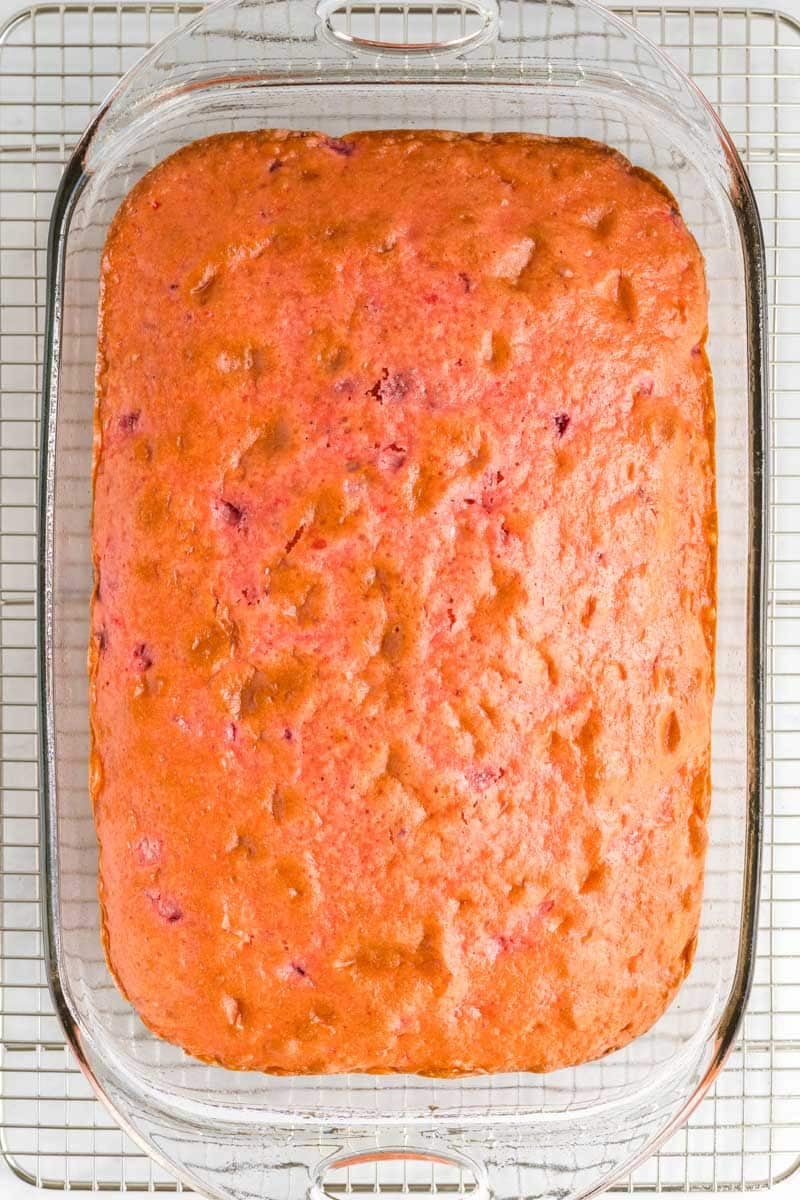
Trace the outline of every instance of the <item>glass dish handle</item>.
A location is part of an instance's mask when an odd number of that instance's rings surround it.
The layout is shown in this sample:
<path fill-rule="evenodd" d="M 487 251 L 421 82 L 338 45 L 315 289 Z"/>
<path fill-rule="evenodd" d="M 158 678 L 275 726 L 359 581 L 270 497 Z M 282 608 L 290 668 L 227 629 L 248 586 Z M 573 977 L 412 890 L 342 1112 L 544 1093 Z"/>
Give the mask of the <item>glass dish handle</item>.
<path fill-rule="evenodd" d="M 442 1191 L 459 1196 L 459 1200 L 492 1200 L 493 1195 L 485 1167 L 461 1152 L 407 1146 L 354 1153 L 337 1153 L 324 1158 L 312 1173 L 307 1193 L 308 1200 L 332 1200 L 356 1187 L 361 1194 L 381 1196 L 388 1190 L 398 1190 L 403 1194 L 425 1187 L 434 1196 Z"/>
<path fill-rule="evenodd" d="M 497 36 L 499 28 L 499 10 L 496 0 L 406 0 L 402 3 L 354 3 L 350 0 L 322 0 L 316 9 L 321 23 L 317 34 L 327 41 L 338 45 L 351 53 L 406 56 L 413 55 L 438 56 L 443 54 L 466 53 Z"/>

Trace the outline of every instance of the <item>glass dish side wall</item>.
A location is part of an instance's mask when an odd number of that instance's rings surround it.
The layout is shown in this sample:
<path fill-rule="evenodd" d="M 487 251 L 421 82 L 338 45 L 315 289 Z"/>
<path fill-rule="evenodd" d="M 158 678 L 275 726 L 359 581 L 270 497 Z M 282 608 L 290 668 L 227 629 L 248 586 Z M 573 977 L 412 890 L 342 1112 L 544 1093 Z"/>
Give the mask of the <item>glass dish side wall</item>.
<path fill-rule="evenodd" d="M 82 161 L 64 194 L 55 245 L 63 261 L 62 288 L 51 296 L 53 362 L 47 472 L 47 765 L 51 966 L 65 1017 L 98 1085 L 151 1148 L 184 1165 L 205 1188 L 224 1163 L 243 1194 L 264 1195 L 264 1176 L 295 1159 L 303 1179 L 330 1146 L 395 1145 L 412 1132 L 417 1145 L 456 1145 L 482 1158 L 493 1138 L 499 1149 L 491 1174 L 497 1196 L 519 1194 L 510 1174 L 538 1148 L 525 1190 L 547 1194 L 568 1182 L 573 1195 L 629 1165 L 688 1103 L 728 1041 L 747 984 L 757 844 L 757 644 L 758 595 L 753 593 L 760 541 L 760 510 L 752 505 L 761 380 L 758 372 L 761 267 L 753 215 L 715 129 L 694 93 L 673 114 L 659 97 L 678 87 L 656 57 L 592 8 L 524 3 L 504 6 L 502 14 L 524 12 L 527 34 L 479 51 L 486 61 L 424 63 L 367 69 L 331 48 L 322 64 L 306 62 L 314 20 L 280 46 L 299 58 L 287 87 L 285 66 L 271 76 L 265 58 L 281 62 L 273 26 L 287 20 L 285 4 L 219 5 L 209 10 L 203 34 L 154 53 L 145 74 L 134 75 L 86 144 Z M 702 928 L 696 963 L 676 1003 L 653 1031 L 603 1062 L 543 1077 L 524 1075 L 449 1081 L 404 1077 L 280 1078 L 234 1074 L 199 1064 L 149 1035 L 117 992 L 105 968 L 98 928 L 95 837 L 87 789 L 87 708 L 86 651 L 91 570 L 89 540 L 92 428 L 98 265 L 105 233 L 118 203 L 145 170 L 183 144 L 213 131 L 262 127 L 322 128 L 335 135 L 357 127 L 494 128 L 593 137 L 615 146 L 670 186 L 706 257 L 711 299 L 709 349 L 716 381 L 720 528 L 717 684 L 713 738 L 714 793 Z M 282 1124 L 288 1136 L 282 1150 L 263 1137 L 265 1124 Z M 240 35 L 257 20 L 259 55 Z M 521 25 L 504 14 L 502 28 L 515 33 Z M 197 86 L 205 72 L 217 81 Z"/>

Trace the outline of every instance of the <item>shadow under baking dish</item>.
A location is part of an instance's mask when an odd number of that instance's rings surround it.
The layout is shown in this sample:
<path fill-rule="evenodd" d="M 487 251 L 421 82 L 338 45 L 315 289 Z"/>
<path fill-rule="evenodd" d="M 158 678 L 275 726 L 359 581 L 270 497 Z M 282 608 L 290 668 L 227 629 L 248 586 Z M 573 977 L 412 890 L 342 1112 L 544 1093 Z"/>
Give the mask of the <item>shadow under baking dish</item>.
<path fill-rule="evenodd" d="M 476 1187 L 496 1197 L 585 1195 L 621 1174 L 653 1148 L 701 1097 L 731 1044 L 751 975 L 760 836 L 764 269 L 758 219 L 738 157 L 700 95 L 648 42 L 592 3 L 554 4 L 520 0 L 503 5 L 492 33 L 467 56 L 358 54 L 325 35 L 311 4 L 223 0 L 153 51 L 123 82 L 86 136 L 68 169 L 57 200 L 51 235 L 43 463 L 41 592 L 47 927 L 50 979 L 66 1031 L 93 1085 L 131 1134 L 188 1181 L 211 1195 L 249 1197 L 314 1195 L 319 1163 L 342 1151 L 438 1154 L 476 1164 Z M 445 1080 L 408 1076 L 269 1077 L 204 1066 L 150 1035 L 116 990 L 105 965 L 99 934 L 96 843 L 88 791 L 88 607 L 92 581 L 90 547 L 92 428 L 99 259 L 108 226 L 122 198 L 146 170 L 181 146 L 208 133 L 263 127 L 320 128 L 335 135 L 357 128 L 428 128 L 512 130 L 589 137 L 608 143 L 661 178 L 674 193 L 705 257 L 710 291 L 709 353 L 715 380 L 719 553 L 717 685 L 712 738 L 713 791 L 705 893 L 697 958 L 677 1000 L 654 1029 L 603 1061 L 544 1076 L 521 1074 Z"/>

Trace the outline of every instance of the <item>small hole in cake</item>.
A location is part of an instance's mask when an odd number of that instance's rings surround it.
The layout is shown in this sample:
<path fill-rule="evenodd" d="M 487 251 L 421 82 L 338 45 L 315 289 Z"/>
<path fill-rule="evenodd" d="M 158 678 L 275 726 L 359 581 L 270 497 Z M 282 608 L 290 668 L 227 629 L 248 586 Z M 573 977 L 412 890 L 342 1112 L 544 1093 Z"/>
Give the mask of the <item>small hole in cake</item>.
<path fill-rule="evenodd" d="M 594 225 L 594 232 L 602 239 L 608 238 L 614 231 L 618 220 L 618 215 L 616 209 L 612 207 L 604 212 L 599 218 Z"/>
<path fill-rule="evenodd" d="M 509 341 L 503 333 L 493 332 L 491 338 L 490 365 L 494 370 L 499 371 L 506 368 L 511 358 L 511 349 Z"/>
<path fill-rule="evenodd" d="M 696 857 L 701 857 L 705 853 L 708 837 L 705 821 L 701 820 L 694 812 L 689 816 L 688 829 L 689 843 L 692 854 Z"/>
<path fill-rule="evenodd" d="M 306 656 L 291 654 L 281 660 L 262 669 L 254 668 L 249 678 L 242 687 L 239 696 L 240 715 L 244 718 L 264 719 L 280 710 L 287 712 L 296 711 L 309 694 L 315 675 L 313 660 Z"/>
<path fill-rule="evenodd" d="M 153 665 L 153 659 L 152 654 L 146 643 L 139 643 L 134 648 L 133 652 L 134 668 L 141 672 L 147 672 Z"/>
<path fill-rule="evenodd" d="M 605 864 L 599 863 L 591 869 L 583 881 L 579 889 L 581 894 L 590 894 L 601 890 L 606 882 L 608 872 Z"/>
<path fill-rule="evenodd" d="M 176 900 L 156 889 L 147 889 L 145 893 L 159 917 L 169 924 L 175 924 L 182 920 L 183 912 Z"/>
<path fill-rule="evenodd" d="M 346 139 L 326 137 L 322 143 L 326 148 L 343 157 L 351 157 L 356 151 L 356 147 L 355 143 L 344 140 Z"/>
<path fill-rule="evenodd" d="M 137 428 L 141 414 L 141 410 L 137 409 L 125 413 L 120 416 L 118 420 L 119 428 L 127 432 L 133 431 Z"/>
<path fill-rule="evenodd" d="M 257 437 L 243 453 L 239 462 L 238 475 L 243 480 L 255 475 L 262 475 L 272 468 L 274 459 L 283 455 L 292 444 L 292 430 L 290 424 L 281 414 L 276 414 L 262 426 Z"/>
<path fill-rule="evenodd" d="M 377 243 L 375 248 L 377 253 L 381 255 L 390 253 L 397 245 L 399 238 L 398 232 L 392 231 L 381 238 Z"/>
<path fill-rule="evenodd" d="M 137 518 L 146 529 L 154 529 L 163 525 L 169 514 L 171 496 L 162 483 L 154 482 L 141 496 L 137 505 Z"/>
<path fill-rule="evenodd" d="M 705 820 L 709 811 L 711 796 L 709 775 L 705 767 L 695 772 L 692 778 L 691 787 L 691 795 L 694 812 L 701 820 Z"/>
<path fill-rule="evenodd" d="M 231 1027 L 242 1030 L 244 1022 L 242 1006 L 240 1002 L 231 995 L 223 993 L 221 1000 L 221 1005 L 228 1023 Z"/>
<path fill-rule="evenodd" d="M 385 768 L 385 773 L 387 777 L 395 780 L 405 787 L 413 789 L 414 785 L 413 763 L 406 748 L 403 743 L 397 743 L 390 746 L 388 751 Z"/>
<path fill-rule="evenodd" d="M 211 669 L 230 654 L 236 638 L 218 622 L 214 621 L 198 631 L 191 641 L 189 649 L 189 656 L 192 662 L 202 668 Z"/>
<path fill-rule="evenodd" d="M 319 491 L 314 501 L 313 518 L 313 530 L 321 534 L 339 536 L 353 526 L 358 520 L 358 499 L 348 488 L 346 484 L 338 483 L 323 486 Z"/>
<path fill-rule="evenodd" d="M 412 956 L 412 952 L 402 946 L 390 943 L 376 942 L 367 944 L 359 949 L 353 962 L 346 965 L 355 967 L 357 971 L 371 978 L 375 978 L 386 972 L 396 972 L 407 963 Z"/>
<path fill-rule="evenodd" d="M 133 445 L 133 457 L 136 462 L 142 464 L 147 464 L 152 461 L 153 453 L 152 447 L 145 438 L 139 437 L 134 440 Z"/>
<path fill-rule="evenodd" d="M 312 1007 L 309 1012 L 309 1020 L 314 1024 L 325 1026 L 332 1028 L 336 1023 L 338 1019 L 338 1014 L 333 1006 L 324 1002 L 318 1001 Z"/>
<path fill-rule="evenodd" d="M 553 421 L 555 425 L 558 438 L 562 438 L 566 432 L 571 422 L 571 418 L 569 414 L 565 412 L 559 412 L 554 415 Z"/>
<path fill-rule="evenodd" d="M 636 293 L 632 282 L 627 275 L 620 272 L 617 291 L 617 303 L 627 321 L 632 322 L 636 319 L 638 308 Z"/>
<path fill-rule="evenodd" d="M 207 264 L 200 273 L 195 283 L 189 287 L 189 295 L 198 304 L 205 304 L 210 297 L 217 279 L 218 273 L 217 267 L 212 264 Z"/>
<path fill-rule="evenodd" d="M 404 464 L 406 459 L 407 451 L 406 447 L 395 441 L 389 444 L 379 451 L 378 459 L 378 463 L 381 468 L 395 471 L 400 469 Z"/>
<path fill-rule="evenodd" d="M 323 368 L 331 374 L 339 373 L 350 361 L 350 351 L 347 346 L 339 344 L 331 344 L 327 343 L 317 351 L 317 360 Z"/>
<path fill-rule="evenodd" d="M 135 844 L 135 850 L 137 859 L 142 866 L 151 866 L 157 863 L 161 859 L 162 844 L 159 838 L 142 835 L 137 840 Z"/>
<path fill-rule="evenodd" d="M 479 601 L 479 611 L 488 612 L 494 618 L 510 619 L 524 606 L 528 599 L 528 594 L 520 574 L 493 562 L 492 570 L 494 594 Z"/>
<path fill-rule="evenodd" d="M 288 555 L 298 542 L 303 534 L 305 528 L 305 524 L 300 524 L 285 544 L 285 553 Z"/>
<path fill-rule="evenodd" d="M 386 629 L 381 642 L 380 653 L 391 661 L 395 661 L 401 657 L 403 653 L 405 642 L 405 634 L 400 624 L 393 624 Z"/>
<path fill-rule="evenodd" d="M 277 786 L 272 797 L 270 808 L 273 818 L 279 826 L 297 817 L 302 811 L 303 805 L 303 795 L 294 786 L 282 784 Z"/>
<path fill-rule="evenodd" d="M 590 596 L 585 603 L 580 618 L 581 625 L 587 627 L 590 623 L 596 611 L 597 605 L 597 600 L 595 596 Z"/>
<path fill-rule="evenodd" d="M 281 883 L 285 886 L 288 897 L 294 902 L 302 902 L 308 894 L 308 881 L 303 866 L 296 860 L 288 857 L 280 860 L 276 866 L 276 874 Z"/>
<path fill-rule="evenodd" d="M 549 736 L 547 750 L 548 756 L 552 764 L 564 770 L 571 768 L 574 764 L 574 752 L 570 741 L 560 734 L 557 730 L 552 730 Z"/>
<path fill-rule="evenodd" d="M 703 606 L 700 616 L 700 622 L 706 644 L 709 649 L 713 651 L 715 639 L 716 623 L 716 608 L 711 605 Z"/>
<path fill-rule="evenodd" d="M 555 687 L 559 681 L 559 677 L 556 663 L 552 655 L 546 647 L 540 643 L 536 647 L 545 666 L 547 672 L 548 682 Z"/>
<path fill-rule="evenodd" d="M 665 752 L 669 754 L 674 754 L 677 750 L 680 744 L 681 736 L 680 726 L 676 715 L 673 710 L 668 716 L 664 724 L 662 735 L 662 742 Z"/>
<path fill-rule="evenodd" d="M 674 440 L 677 430 L 676 418 L 673 412 L 668 409 L 656 415 L 653 420 L 653 430 L 657 439 L 666 444 L 670 444 Z"/>
<path fill-rule="evenodd" d="M 326 595 L 324 585 L 320 583 L 313 583 L 303 601 L 298 605 L 296 614 L 298 622 L 301 626 L 308 626 L 317 623 L 323 619 L 326 609 L 325 599 Z"/>
<path fill-rule="evenodd" d="M 586 720 L 575 738 L 575 744 L 580 753 L 582 762 L 584 787 L 587 799 L 592 803 L 598 791 L 600 779 L 602 772 L 602 757 L 597 750 L 597 744 L 602 728 L 600 717 L 595 710 L 591 710 Z"/>
<path fill-rule="evenodd" d="M 493 276 L 523 290 L 533 281 L 535 270 L 535 258 L 537 243 L 533 237 L 525 236 L 498 247 L 492 257 L 490 269 Z"/>
<path fill-rule="evenodd" d="M 596 204 L 585 212 L 579 222 L 602 239 L 609 237 L 613 232 L 617 224 L 618 216 L 615 205 L 600 205 Z"/>
<path fill-rule="evenodd" d="M 245 522 L 245 512 L 242 507 L 224 499 L 220 499 L 217 503 L 217 510 L 225 523 L 235 528 L 241 527 Z"/>

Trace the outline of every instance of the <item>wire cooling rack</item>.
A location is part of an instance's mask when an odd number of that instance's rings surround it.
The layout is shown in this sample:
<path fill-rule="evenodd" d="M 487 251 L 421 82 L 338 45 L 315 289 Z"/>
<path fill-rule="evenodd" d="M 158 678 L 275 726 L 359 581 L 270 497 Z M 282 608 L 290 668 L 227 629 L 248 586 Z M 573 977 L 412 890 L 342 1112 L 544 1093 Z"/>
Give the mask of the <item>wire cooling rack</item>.
<path fill-rule="evenodd" d="M 174 1191 L 179 1187 L 122 1135 L 95 1101 L 66 1048 L 52 1011 L 43 967 L 39 904 L 39 877 L 35 613 L 36 509 L 46 236 L 54 190 L 71 147 L 114 81 L 149 45 L 200 6 L 130 1 L 125 3 L 43 4 L 20 13 L 0 31 L 0 597 L 0 740 L 2 744 L 0 819 L 0 1150 L 8 1170 L 35 1185 L 63 1191 Z M 749 167 L 764 223 L 768 251 L 772 376 L 770 598 L 769 606 L 765 872 L 756 980 L 742 1038 L 714 1089 L 684 1128 L 621 1189 L 631 1191 L 722 1190 L 767 1187 L 800 1165 L 800 898 L 797 888 L 800 841 L 800 223 L 800 24 L 764 9 L 624 9 L 624 15 L 671 53 L 719 108 Z"/>

